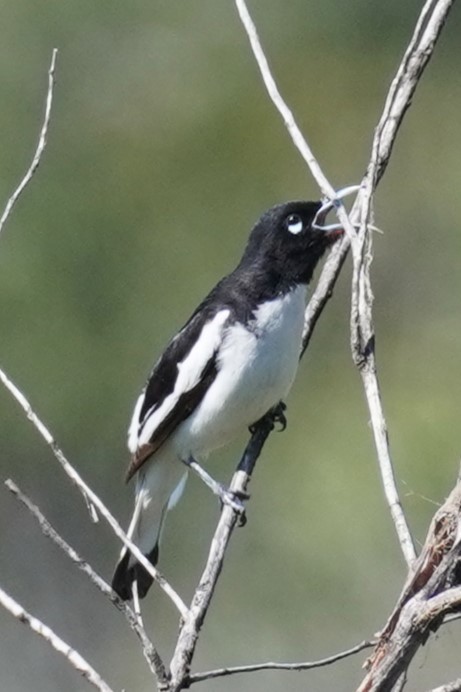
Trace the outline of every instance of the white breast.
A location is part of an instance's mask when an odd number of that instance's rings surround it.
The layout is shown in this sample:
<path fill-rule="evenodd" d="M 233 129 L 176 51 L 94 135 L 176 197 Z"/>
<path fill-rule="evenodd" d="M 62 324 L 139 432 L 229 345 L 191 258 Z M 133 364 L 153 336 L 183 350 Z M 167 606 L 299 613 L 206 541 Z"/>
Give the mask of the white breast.
<path fill-rule="evenodd" d="M 199 456 L 225 444 L 259 418 L 287 394 L 293 382 L 299 361 L 305 303 L 305 287 L 298 287 L 285 296 L 266 302 L 256 311 L 254 319 L 247 328 L 237 324 L 231 325 L 224 333 L 218 361 L 218 374 L 198 408 L 177 430 L 172 441 L 181 456 L 192 454 Z"/>

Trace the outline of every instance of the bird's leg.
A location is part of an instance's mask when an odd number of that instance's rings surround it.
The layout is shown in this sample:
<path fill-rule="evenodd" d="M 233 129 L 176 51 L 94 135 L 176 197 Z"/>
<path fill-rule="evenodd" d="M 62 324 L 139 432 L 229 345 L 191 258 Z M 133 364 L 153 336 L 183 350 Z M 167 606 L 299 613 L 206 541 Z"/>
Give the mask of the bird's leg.
<path fill-rule="evenodd" d="M 138 591 L 138 583 L 136 579 L 132 583 L 133 609 L 139 624 L 144 627 L 143 621 L 142 619 L 141 610 Z"/>
<path fill-rule="evenodd" d="M 287 426 L 287 420 L 285 414 L 286 409 L 286 405 L 283 401 L 279 401 L 279 403 L 272 408 L 269 413 L 271 414 L 272 420 L 274 424 L 279 423 L 281 427 L 280 428 L 280 432 L 284 431 Z M 257 428 L 260 421 L 257 421 L 248 427 L 251 434 L 254 434 Z M 265 414 L 264 418 L 269 414 Z"/>
<path fill-rule="evenodd" d="M 245 507 L 243 504 L 242 500 L 248 499 L 249 495 L 245 493 L 236 493 L 226 489 L 223 485 L 212 478 L 198 463 L 191 455 L 187 460 L 183 460 L 183 463 L 197 474 L 204 483 L 211 489 L 214 494 L 218 496 L 222 503 L 231 507 L 240 515 L 240 525 L 245 524 Z"/>

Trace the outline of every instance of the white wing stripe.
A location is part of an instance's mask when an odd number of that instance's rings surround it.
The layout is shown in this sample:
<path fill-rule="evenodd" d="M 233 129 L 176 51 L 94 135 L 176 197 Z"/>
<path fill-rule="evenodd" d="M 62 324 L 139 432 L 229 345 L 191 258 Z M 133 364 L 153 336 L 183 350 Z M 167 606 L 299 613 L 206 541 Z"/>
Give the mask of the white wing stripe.
<path fill-rule="evenodd" d="M 139 421 L 139 416 L 141 411 L 145 396 L 145 391 L 137 399 L 131 421 L 128 432 L 128 448 L 131 453 L 134 454 L 137 448 L 138 443 Z"/>
<path fill-rule="evenodd" d="M 198 339 L 184 360 L 178 364 L 178 373 L 173 392 L 167 396 L 161 405 L 150 416 L 146 416 L 141 433 L 136 440 L 130 438 L 130 448 L 133 453 L 136 447 L 147 443 L 152 437 L 156 429 L 173 409 L 181 395 L 193 388 L 199 381 L 206 365 L 221 342 L 224 324 L 229 317 L 230 311 L 226 309 L 218 312 L 212 320 L 204 325 Z M 138 423 L 140 409 L 138 401 L 133 418 L 137 418 Z M 130 432 L 135 432 L 134 421 L 130 428 Z M 134 449 L 131 448 L 131 442 L 135 442 Z"/>

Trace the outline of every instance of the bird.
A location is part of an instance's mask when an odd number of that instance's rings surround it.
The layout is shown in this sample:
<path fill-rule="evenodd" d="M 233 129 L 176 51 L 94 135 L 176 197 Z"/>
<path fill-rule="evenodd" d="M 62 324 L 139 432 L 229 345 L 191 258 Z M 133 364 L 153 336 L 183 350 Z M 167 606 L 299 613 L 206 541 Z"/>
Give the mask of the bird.
<path fill-rule="evenodd" d="M 128 446 L 131 456 L 126 481 L 136 476 L 135 508 L 127 534 L 151 563 L 156 566 L 159 556 L 159 544 L 167 512 L 174 507 L 182 495 L 188 474 L 187 464 L 206 459 L 209 453 L 227 444 L 285 399 L 295 378 L 301 351 L 307 288 L 317 264 L 327 250 L 344 232 L 337 226 L 322 226 L 333 202 L 289 201 L 272 207 L 262 214 L 252 229 L 242 256 L 235 269 L 218 282 L 168 344 L 154 366 L 136 403 L 128 433 Z M 144 598 L 153 582 L 152 577 L 124 545 L 114 572 L 112 588 L 122 600 L 132 600 L 135 581 L 138 598 Z"/>

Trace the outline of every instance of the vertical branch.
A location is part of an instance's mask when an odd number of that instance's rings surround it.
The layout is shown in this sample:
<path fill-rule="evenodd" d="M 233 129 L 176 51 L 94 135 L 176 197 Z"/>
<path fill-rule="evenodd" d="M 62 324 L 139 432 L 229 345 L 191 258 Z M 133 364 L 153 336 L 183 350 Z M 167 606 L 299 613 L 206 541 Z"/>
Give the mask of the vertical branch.
<path fill-rule="evenodd" d="M 370 162 L 352 211 L 350 215 L 352 222 L 360 225 L 353 251 L 354 265 L 352 283 L 351 322 L 351 342 L 354 361 L 359 368 L 367 400 L 384 491 L 403 553 L 408 565 L 412 564 L 415 554 L 412 538 L 400 501 L 394 474 L 387 429 L 377 376 L 375 352 L 375 335 L 372 314 L 373 297 L 370 280 L 370 268 L 372 256 L 372 242 L 367 227 L 371 214 L 372 195 L 387 167 L 399 128 L 424 70 L 433 52 L 454 0 L 428 0 L 423 7 L 412 37 L 389 90 L 380 120 L 375 131 Z M 350 246 L 350 238 L 344 238 L 343 242 L 335 248 L 325 266 L 316 289 L 306 312 L 304 336 L 304 345 L 308 343 L 316 323 L 330 296 Z"/>
<path fill-rule="evenodd" d="M 352 284 L 351 327 L 351 342 L 353 358 L 360 372 L 370 414 L 385 496 L 392 516 L 403 554 L 409 566 L 414 563 L 415 551 L 410 531 L 402 507 L 396 485 L 386 423 L 377 374 L 375 348 L 375 334 L 372 309 L 373 299 L 370 276 L 370 269 L 372 258 L 372 240 L 368 225 L 370 219 L 372 194 L 386 168 L 398 130 L 423 72 L 429 61 L 442 30 L 454 0 L 428 0 L 423 9 L 408 48 L 393 80 L 373 141 L 371 158 L 360 194 L 352 213 L 357 215 L 360 225 L 356 242 L 352 247 L 354 264 Z"/>

